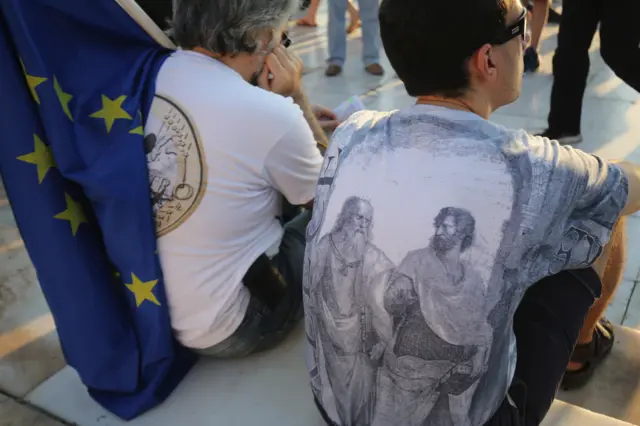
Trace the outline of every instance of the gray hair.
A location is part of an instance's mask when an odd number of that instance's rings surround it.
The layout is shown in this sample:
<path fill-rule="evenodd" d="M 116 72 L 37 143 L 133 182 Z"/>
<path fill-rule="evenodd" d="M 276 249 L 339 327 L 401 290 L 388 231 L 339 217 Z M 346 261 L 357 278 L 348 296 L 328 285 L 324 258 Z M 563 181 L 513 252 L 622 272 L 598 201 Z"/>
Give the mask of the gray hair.
<path fill-rule="evenodd" d="M 299 4 L 297 0 L 174 0 L 174 14 L 171 23 L 174 38 L 178 46 L 188 49 L 200 46 L 212 52 L 222 55 L 236 55 L 240 53 L 248 53 L 252 54 L 266 47 L 260 45 L 258 37 L 266 31 L 273 31 L 284 26 L 287 18 L 291 15 Z"/>

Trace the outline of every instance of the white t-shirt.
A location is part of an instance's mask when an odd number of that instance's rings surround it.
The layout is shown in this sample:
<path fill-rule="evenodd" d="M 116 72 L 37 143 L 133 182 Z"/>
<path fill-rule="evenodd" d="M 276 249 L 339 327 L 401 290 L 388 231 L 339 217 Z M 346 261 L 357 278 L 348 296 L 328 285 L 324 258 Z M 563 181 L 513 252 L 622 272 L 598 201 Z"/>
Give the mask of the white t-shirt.
<path fill-rule="evenodd" d="M 215 59 L 190 51 L 176 51 L 161 67 L 156 84 L 156 93 L 145 129 L 145 142 L 160 256 L 173 327 L 179 340 L 187 347 L 204 348 L 217 344 L 232 334 L 242 322 L 250 296 L 241 279 L 255 259 L 262 253 L 276 254 L 283 232 L 278 217 L 281 212 L 282 193 L 294 206 L 312 201 L 322 159 L 311 131 L 300 108 L 291 100 L 252 86 L 233 70 Z"/>
<path fill-rule="evenodd" d="M 316 194 L 312 220 L 307 229 L 304 290 L 309 370 L 314 394 L 331 419 L 339 425 L 404 426 L 448 425 L 483 426 L 502 402 L 513 377 L 517 358 L 512 319 L 526 289 L 542 278 L 567 269 L 585 268 L 599 256 L 627 200 L 628 184 L 620 168 L 578 150 L 491 123 L 472 113 L 425 105 L 415 105 L 393 113 L 365 111 L 354 114 L 334 134 L 327 151 Z"/>

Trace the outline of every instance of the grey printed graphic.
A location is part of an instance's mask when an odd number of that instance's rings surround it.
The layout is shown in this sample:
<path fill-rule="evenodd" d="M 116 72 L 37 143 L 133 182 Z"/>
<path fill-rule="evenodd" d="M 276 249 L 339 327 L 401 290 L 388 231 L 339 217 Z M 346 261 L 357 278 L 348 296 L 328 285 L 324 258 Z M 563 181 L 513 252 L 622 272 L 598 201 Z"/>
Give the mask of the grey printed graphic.
<path fill-rule="evenodd" d="M 512 325 L 515 311 L 527 288 L 541 278 L 567 269 L 588 267 L 598 255 L 626 199 L 626 187 L 618 170 L 601 168 L 602 163 L 592 159 L 575 157 L 575 152 L 496 125 L 466 113 L 418 106 L 394 113 L 359 112 L 336 132 L 327 153 L 315 200 L 317 207 L 307 235 L 304 290 L 309 369 L 313 393 L 329 417 L 340 426 L 479 426 L 486 423 L 504 399 L 516 368 L 516 348 Z M 597 181 L 600 187 L 587 187 Z"/>
<path fill-rule="evenodd" d="M 317 286 L 311 297 L 311 306 L 318 311 L 317 338 L 316 343 L 322 345 L 323 365 L 328 382 L 335 397 L 336 407 L 341 419 L 348 424 L 358 425 L 371 423 L 376 372 L 381 360 L 385 342 L 390 330 L 375 295 L 380 293 L 394 266 L 384 253 L 373 244 L 372 224 L 374 220 L 374 210 L 369 202 L 356 196 L 346 200 L 332 230 L 320 239 L 317 252 L 322 257 L 313 261 L 312 280 Z"/>
<path fill-rule="evenodd" d="M 475 239 L 475 219 L 468 210 L 448 206 L 441 210 L 434 221 L 435 232 L 428 247 L 410 252 L 401 263 L 390 281 L 384 300 L 385 307 L 393 319 L 394 333 L 391 346 L 385 355 L 384 365 L 378 373 L 377 401 L 373 425 L 405 424 L 410 425 L 445 425 L 454 424 L 449 404 L 449 395 L 461 395 L 475 383 L 484 371 L 487 351 L 491 340 L 491 331 L 487 322 L 459 314 L 459 310 L 485 299 L 482 280 L 473 265 L 461 259 L 461 254 L 470 248 Z M 468 407 L 471 401 L 467 398 L 463 403 Z"/>

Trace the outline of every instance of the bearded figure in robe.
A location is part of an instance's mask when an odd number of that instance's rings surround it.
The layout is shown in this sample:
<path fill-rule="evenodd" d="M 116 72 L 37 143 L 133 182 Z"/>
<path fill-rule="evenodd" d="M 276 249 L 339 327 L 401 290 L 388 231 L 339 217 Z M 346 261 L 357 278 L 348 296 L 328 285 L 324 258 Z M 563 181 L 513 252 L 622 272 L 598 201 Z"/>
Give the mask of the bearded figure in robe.
<path fill-rule="evenodd" d="M 441 210 L 434 221 L 435 232 L 428 247 L 409 252 L 398 267 L 390 280 L 384 299 L 384 306 L 393 319 L 393 338 L 384 355 L 384 364 L 378 371 L 377 400 L 372 426 L 386 426 L 398 424 L 409 426 L 465 426 L 470 424 L 468 417 L 460 419 L 456 414 L 469 412 L 474 386 L 486 369 L 487 354 L 491 344 L 492 330 L 488 323 L 485 310 L 486 288 L 480 276 L 472 264 L 461 259 L 461 255 L 471 247 L 475 238 L 475 218 L 466 210 L 447 206 Z M 451 410 L 453 401 L 449 398 L 455 398 L 455 410 Z"/>
<path fill-rule="evenodd" d="M 391 319 L 383 306 L 384 291 L 395 265 L 372 242 L 372 228 L 374 209 L 368 201 L 357 197 L 350 197 L 344 203 L 333 229 L 321 238 L 313 250 L 311 272 L 312 300 L 310 304 L 316 326 L 316 334 L 314 354 L 323 388 L 330 388 L 337 413 L 344 426 L 367 425 L 371 423 L 373 404 L 375 400 L 375 377 L 385 346 L 391 337 Z"/>

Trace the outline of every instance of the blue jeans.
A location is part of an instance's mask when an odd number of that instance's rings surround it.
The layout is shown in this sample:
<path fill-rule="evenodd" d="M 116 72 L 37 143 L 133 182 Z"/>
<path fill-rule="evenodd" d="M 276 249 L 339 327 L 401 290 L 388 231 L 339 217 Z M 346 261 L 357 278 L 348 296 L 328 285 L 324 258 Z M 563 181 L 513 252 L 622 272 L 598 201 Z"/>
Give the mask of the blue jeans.
<path fill-rule="evenodd" d="M 379 0 L 358 0 L 362 25 L 363 55 L 363 61 L 365 66 L 380 62 L 380 47 L 381 43 L 380 39 L 378 15 L 379 7 Z M 346 58 L 346 22 L 347 0 L 328 0 L 329 15 L 328 36 L 329 57 L 328 62 L 335 65 L 343 66 Z"/>
<path fill-rule="evenodd" d="M 242 323 L 231 336 L 214 346 L 196 351 L 200 355 L 217 358 L 236 358 L 245 356 L 272 348 L 284 340 L 303 318 L 302 287 L 303 263 L 305 247 L 305 230 L 311 216 L 309 210 L 301 213 L 284 225 L 284 233 L 278 254 L 270 260 L 265 256 L 254 263 L 254 266 L 259 265 L 252 273 L 245 276 L 244 284 L 251 293 L 250 301 Z"/>

